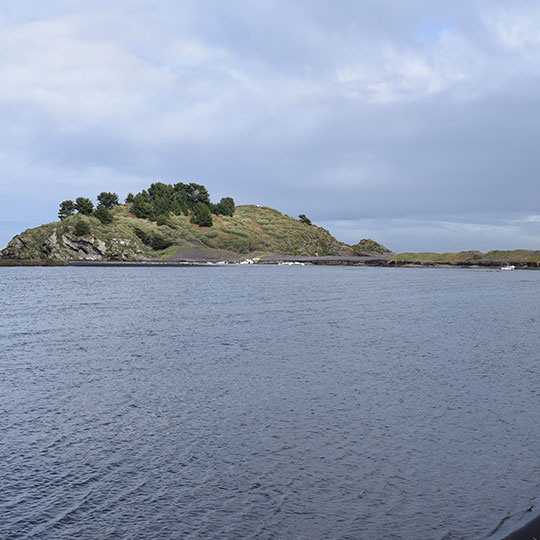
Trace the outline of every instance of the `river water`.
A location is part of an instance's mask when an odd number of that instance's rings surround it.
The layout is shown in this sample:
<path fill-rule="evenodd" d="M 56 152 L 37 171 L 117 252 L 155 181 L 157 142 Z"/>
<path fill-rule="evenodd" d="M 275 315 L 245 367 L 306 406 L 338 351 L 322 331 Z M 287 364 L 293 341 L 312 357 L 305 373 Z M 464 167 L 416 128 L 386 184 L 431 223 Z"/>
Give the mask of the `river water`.
<path fill-rule="evenodd" d="M 540 272 L 528 271 L 272 266 L 229 266 L 206 268 L 1 268 L 0 282 L 0 538 L 265 539 L 498 539 L 540 512 L 539 412 L 540 408 L 539 362 Z"/>

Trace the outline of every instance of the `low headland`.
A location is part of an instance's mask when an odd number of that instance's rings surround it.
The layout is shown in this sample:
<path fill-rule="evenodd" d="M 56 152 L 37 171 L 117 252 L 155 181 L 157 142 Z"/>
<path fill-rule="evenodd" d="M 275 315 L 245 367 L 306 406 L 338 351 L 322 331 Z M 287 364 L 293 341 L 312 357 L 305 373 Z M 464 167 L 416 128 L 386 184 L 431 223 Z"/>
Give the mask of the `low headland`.
<path fill-rule="evenodd" d="M 236 206 L 232 198 L 226 197 L 213 204 L 205 187 L 197 184 L 170 184 L 156 183 L 136 195 L 129 194 L 124 204 L 119 204 L 117 195 L 113 193 L 99 193 L 97 207 L 88 199 L 80 197 L 75 201 L 63 201 L 60 205 L 59 216 L 60 220 L 29 229 L 15 236 L 1 252 L 0 265 L 65 265 L 75 263 L 160 263 L 167 264 L 178 263 L 241 262 L 247 260 L 263 262 L 284 262 L 284 258 L 304 257 L 315 260 L 331 257 L 344 260 L 374 257 L 383 260 L 392 252 L 373 240 L 365 239 L 352 246 L 336 240 L 326 229 L 314 225 L 304 214 L 295 219 L 269 207 L 254 205 Z"/>
<path fill-rule="evenodd" d="M 506 262 L 518 268 L 540 268 L 540 251 L 521 250 L 480 252 L 464 251 L 457 253 L 395 253 L 371 239 L 363 239 L 353 245 L 340 242 L 325 229 L 314 224 L 304 214 L 295 219 L 267 206 L 249 205 L 236 206 L 232 197 L 222 198 L 219 203 L 212 203 L 205 187 L 198 184 L 164 184 L 159 182 L 136 194 L 129 194 L 124 204 L 120 204 L 116 193 L 99 193 L 97 206 L 89 199 L 80 197 L 73 201 L 63 201 L 60 205 L 59 220 L 27 230 L 15 236 L 0 253 L 0 266 L 113 265 L 175 265 L 249 262 L 259 264 L 288 264 L 386 266 L 391 267 L 459 267 L 480 268 L 499 267 Z"/>

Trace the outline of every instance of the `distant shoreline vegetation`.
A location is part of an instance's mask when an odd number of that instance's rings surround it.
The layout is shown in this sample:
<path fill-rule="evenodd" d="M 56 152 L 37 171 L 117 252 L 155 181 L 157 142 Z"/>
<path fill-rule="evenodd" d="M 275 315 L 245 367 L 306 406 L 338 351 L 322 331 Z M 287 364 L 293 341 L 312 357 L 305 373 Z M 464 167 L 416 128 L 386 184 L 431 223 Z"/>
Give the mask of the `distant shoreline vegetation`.
<path fill-rule="evenodd" d="M 135 194 L 129 193 L 124 202 L 130 205 L 132 213 L 138 218 L 153 221 L 159 225 L 167 222 L 171 215 L 181 215 L 190 216 L 190 222 L 203 227 L 211 227 L 213 223 L 212 214 L 233 217 L 236 207 L 232 197 L 224 197 L 217 203 L 211 202 L 209 193 L 205 186 L 194 183 L 183 183 L 167 184 L 160 182 L 155 182 L 148 188 Z M 94 204 L 89 198 L 79 197 L 75 200 L 65 200 L 60 203 L 58 216 L 61 221 L 77 213 L 83 215 L 94 215 L 104 225 L 112 222 L 111 208 L 120 204 L 118 194 L 110 192 L 101 192 L 97 197 L 98 204 L 94 209 Z"/>

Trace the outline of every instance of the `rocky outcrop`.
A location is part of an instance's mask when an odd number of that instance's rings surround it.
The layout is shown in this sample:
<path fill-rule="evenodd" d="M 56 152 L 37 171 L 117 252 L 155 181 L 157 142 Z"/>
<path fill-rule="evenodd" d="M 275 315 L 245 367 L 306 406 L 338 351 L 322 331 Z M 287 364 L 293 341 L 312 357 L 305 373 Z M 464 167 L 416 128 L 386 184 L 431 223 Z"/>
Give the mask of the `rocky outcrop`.
<path fill-rule="evenodd" d="M 391 251 L 381 244 L 371 239 L 362 239 L 356 245 L 351 246 L 353 251 L 354 255 L 361 256 L 386 256 L 392 253 Z"/>
<path fill-rule="evenodd" d="M 0 252 L 3 258 L 10 259 L 19 259 L 21 254 L 25 252 L 27 245 L 23 239 L 20 235 L 16 235 L 9 243 L 5 249 Z"/>
<path fill-rule="evenodd" d="M 62 237 L 62 242 L 64 247 L 64 251 L 68 251 L 71 259 L 86 260 L 95 261 L 104 259 L 107 250 L 105 242 L 99 239 L 92 237 L 75 239 L 64 234 Z"/>
<path fill-rule="evenodd" d="M 80 260 L 92 261 L 109 260 L 130 260 L 134 258 L 145 259 L 144 252 L 130 240 L 114 238 L 107 242 L 102 239 L 92 235 L 81 237 L 77 237 L 66 232 L 62 233 L 55 228 L 41 241 L 32 234 L 32 230 L 16 236 L 11 240 L 5 249 L 0 252 L 2 258 L 17 260 L 38 260 L 42 259 L 59 261 Z"/>
<path fill-rule="evenodd" d="M 59 250 L 59 246 L 58 242 L 56 229 L 54 229 L 50 236 L 45 241 L 42 246 L 42 251 L 47 257 L 52 259 L 57 258 L 55 255 Z"/>

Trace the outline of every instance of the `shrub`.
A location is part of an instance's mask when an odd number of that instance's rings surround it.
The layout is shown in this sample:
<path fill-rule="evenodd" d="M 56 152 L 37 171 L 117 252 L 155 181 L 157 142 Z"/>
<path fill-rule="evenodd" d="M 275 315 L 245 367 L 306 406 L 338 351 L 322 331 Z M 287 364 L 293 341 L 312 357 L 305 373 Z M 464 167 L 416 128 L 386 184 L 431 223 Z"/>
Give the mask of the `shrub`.
<path fill-rule="evenodd" d="M 147 233 L 142 230 L 138 228 L 134 228 L 134 232 L 141 240 L 145 245 L 149 246 L 155 250 L 162 250 L 167 248 L 174 244 L 171 240 L 167 239 L 160 235 L 155 233 Z"/>
<path fill-rule="evenodd" d="M 113 219 L 111 213 L 104 205 L 100 204 L 95 208 L 94 215 L 97 219 L 99 219 L 102 224 L 106 225 L 112 223 Z"/>
<path fill-rule="evenodd" d="M 152 236 L 151 234 L 149 245 L 155 250 L 162 250 L 167 248 L 174 244 L 173 243 L 173 242 L 157 234 L 153 234 Z"/>
<path fill-rule="evenodd" d="M 156 218 L 156 222 L 158 226 L 161 226 L 168 225 L 169 219 L 170 218 L 166 215 L 162 214 Z"/>
<path fill-rule="evenodd" d="M 77 236 L 82 236 L 89 235 L 90 233 L 90 228 L 88 222 L 84 220 L 80 219 L 75 223 L 74 230 L 74 234 Z"/>
<path fill-rule="evenodd" d="M 150 235 L 144 231 L 137 227 L 133 229 L 137 237 L 139 237 L 144 244 L 148 244 L 149 242 Z"/>

